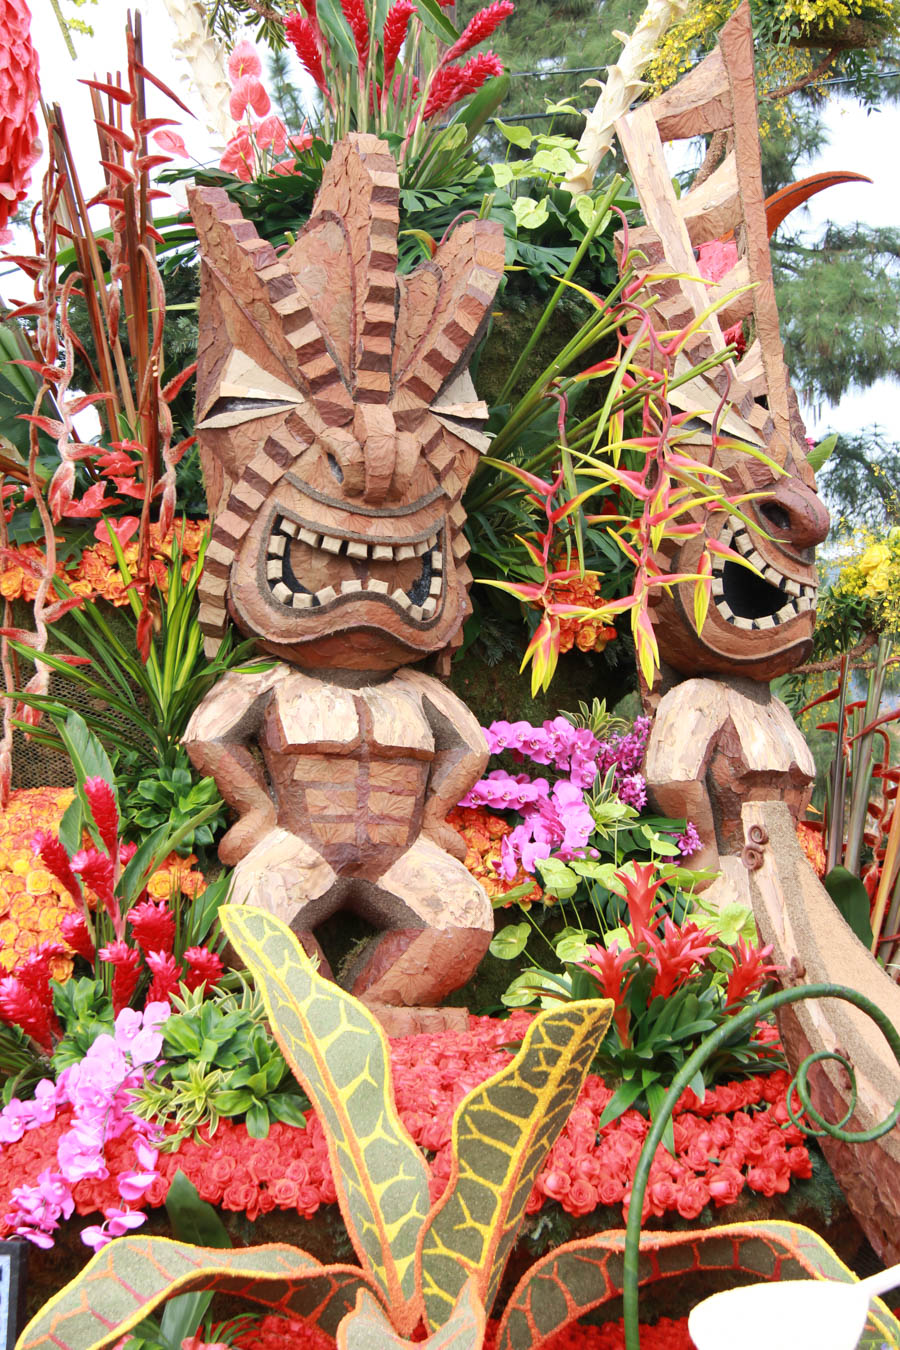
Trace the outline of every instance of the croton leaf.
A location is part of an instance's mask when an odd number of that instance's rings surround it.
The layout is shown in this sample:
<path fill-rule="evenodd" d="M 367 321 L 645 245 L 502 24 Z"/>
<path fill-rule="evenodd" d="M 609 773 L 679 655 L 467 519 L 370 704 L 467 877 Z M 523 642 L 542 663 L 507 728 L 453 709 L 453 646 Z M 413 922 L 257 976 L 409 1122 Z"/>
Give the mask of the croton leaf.
<path fill-rule="evenodd" d="M 483 1343 L 486 1325 L 485 1313 L 475 1292 L 474 1281 L 468 1280 L 446 1323 L 424 1341 L 411 1341 L 398 1335 L 380 1305 L 364 1290 L 358 1291 L 356 1309 L 345 1318 L 338 1329 L 337 1350 L 403 1350 L 407 1347 L 417 1350 L 479 1350 Z"/>
<path fill-rule="evenodd" d="M 750 1281 L 825 1278 L 849 1282 L 856 1278 L 818 1234 L 802 1226 L 780 1221 L 764 1221 L 685 1232 L 653 1232 L 641 1236 L 638 1282 L 642 1285 L 695 1271 L 744 1272 Z M 624 1281 L 625 1232 L 618 1229 L 560 1246 L 532 1266 L 513 1291 L 498 1331 L 497 1350 L 530 1350 L 595 1308 L 621 1295 Z M 857 1350 L 879 1350 L 883 1345 L 900 1346 L 900 1322 L 879 1302 L 872 1309 Z"/>
<path fill-rule="evenodd" d="M 427 1323 L 432 1329 L 445 1324 L 468 1277 L 474 1277 L 474 1290 L 483 1306 L 489 1310 L 538 1172 L 574 1106 L 597 1049 L 611 1019 L 614 1006 L 611 1000 L 586 1000 L 541 1013 L 531 1024 L 519 1052 L 505 1068 L 469 1093 L 458 1106 L 453 1123 L 451 1176 L 443 1196 L 436 1203 L 421 1241 L 421 1280 Z"/>
<path fill-rule="evenodd" d="M 383 1292 L 397 1328 L 409 1333 L 422 1315 L 416 1291 L 416 1246 L 429 1210 L 428 1172 L 423 1157 L 402 1125 L 394 1101 L 387 1043 L 382 1030 L 362 1003 L 318 974 L 290 929 L 270 914 L 248 907 L 227 905 L 218 910 L 223 929 L 251 973 L 264 1000 L 272 1030 L 287 1061 L 312 1102 L 324 1127 L 339 1205 L 356 1252 Z"/>
<path fill-rule="evenodd" d="M 99 1251 L 73 1280 L 47 1302 L 22 1333 L 15 1350 L 101 1350 L 110 1347 L 164 1301 L 174 1295 L 203 1291 L 223 1292 L 252 1300 L 273 1310 L 303 1317 L 333 1336 L 341 1319 L 354 1307 L 357 1292 L 369 1283 L 363 1271 L 354 1266 L 325 1266 L 301 1250 L 284 1244 L 269 1244 L 241 1251 L 199 1247 L 162 1238 L 133 1236 L 115 1240 Z"/>

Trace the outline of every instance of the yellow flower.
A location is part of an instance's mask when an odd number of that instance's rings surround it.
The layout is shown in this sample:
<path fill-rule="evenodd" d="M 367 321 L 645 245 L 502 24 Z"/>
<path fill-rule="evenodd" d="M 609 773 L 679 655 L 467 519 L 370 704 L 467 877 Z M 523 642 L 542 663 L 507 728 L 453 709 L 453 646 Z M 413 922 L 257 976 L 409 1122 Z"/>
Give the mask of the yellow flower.
<path fill-rule="evenodd" d="M 873 543 L 864 552 L 858 563 L 859 568 L 865 573 L 869 574 L 884 567 L 890 561 L 890 551 L 885 543 Z"/>

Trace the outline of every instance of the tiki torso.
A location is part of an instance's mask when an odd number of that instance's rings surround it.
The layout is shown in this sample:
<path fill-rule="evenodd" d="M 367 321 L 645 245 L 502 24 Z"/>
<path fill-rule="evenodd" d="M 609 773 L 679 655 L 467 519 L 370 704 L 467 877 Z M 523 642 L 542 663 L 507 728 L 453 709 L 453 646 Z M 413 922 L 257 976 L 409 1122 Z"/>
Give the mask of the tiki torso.
<path fill-rule="evenodd" d="M 277 824 L 310 843 L 336 871 L 349 876 L 369 860 L 375 848 L 387 867 L 410 846 L 420 832 L 428 775 L 435 751 L 434 737 L 423 710 L 421 693 L 400 673 L 386 681 L 356 689 L 342 687 L 285 667 L 285 674 L 273 690 L 263 717 L 261 749 L 278 804 Z"/>

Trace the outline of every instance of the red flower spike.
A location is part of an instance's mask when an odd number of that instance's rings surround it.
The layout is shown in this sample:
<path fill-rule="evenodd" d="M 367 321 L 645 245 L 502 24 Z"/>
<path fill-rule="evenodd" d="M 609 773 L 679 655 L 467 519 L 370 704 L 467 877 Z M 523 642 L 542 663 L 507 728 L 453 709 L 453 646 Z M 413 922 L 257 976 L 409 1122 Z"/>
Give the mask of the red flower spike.
<path fill-rule="evenodd" d="M 427 120 L 448 108 L 460 98 L 461 77 L 462 73 L 461 68 L 453 65 L 443 65 L 437 70 L 431 83 L 430 89 L 423 113 L 423 120 Z"/>
<path fill-rule="evenodd" d="M 397 60 L 408 30 L 410 19 L 416 12 L 416 7 L 412 0 L 396 0 L 389 10 L 385 19 L 382 36 L 383 54 L 383 76 L 385 89 L 389 88 L 395 69 Z"/>
<path fill-rule="evenodd" d="M 662 905 L 655 903 L 656 896 L 663 883 L 659 878 L 654 881 L 655 866 L 651 862 L 643 866 L 635 863 L 633 873 L 629 870 L 620 871 L 616 875 L 623 885 L 630 918 L 632 933 L 636 942 L 644 940 L 648 932 L 652 932 L 659 920 L 662 910 Z"/>
<path fill-rule="evenodd" d="M 364 68 L 368 59 L 370 40 L 368 21 L 365 6 L 365 0 L 341 0 L 342 11 L 354 37 L 360 70 Z"/>
<path fill-rule="evenodd" d="M 152 952 L 146 955 L 146 963 L 153 976 L 146 998 L 146 1002 L 170 1001 L 170 996 L 177 991 L 181 975 L 181 969 L 177 964 L 173 956 L 162 952 Z"/>
<path fill-rule="evenodd" d="M 759 949 L 740 937 L 737 945 L 729 949 L 734 957 L 734 964 L 729 976 L 726 992 L 726 1007 L 731 1007 L 741 1002 L 747 994 L 759 988 L 769 975 L 777 973 L 780 968 L 766 961 L 773 951 L 772 944 Z"/>
<path fill-rule="evenodd" d="M 693 975 L 715 949 L 715 944 L 709 940 L 710 934 L 691 922 L 679 928 L 667 915 L 664 921 L 664 937 L 660 939 L 650 932 L 645 932 L 644 939 L 648 947 L 647 959 L 658 971 L 650 992 L 650 999 L 657 997 L 667 997 Z"/>
<path fill-rule="evenodd" d="M 78 903 L 83 905 L 83 897 L 80 885 L 73 871 L 68 854 L 56 835 L 44 830 L 38 830 L 32 838 L 32 848 L 35 855 L 40 857 L 49 871 Z"/>
<path fill-rule="evenodd" d="M 444 64 L 455 60 L 491 36 L 501 23 L 514 12 L 515 7 L 511 0 L 494 0 L 494 2 L 475 14 L 458 39 L 444 56 Z"/>
<path fill-rule="evenodd" d="M 327 90 L 321 55 L 317 39 L 317 32 L 309 18 L 303 18 L 295 11 L 285 20 L 285 32 L 301 63 L 314 80 L 320 89 Z"/>
<path fill-rule="evenodd" d="M 125 941 L 121 940 L 110 944 L 100 950 L 100 960 L 113 965 L 112 999 L 114 1015 L 129 1005 L 140 977 L 140 955 L 138 951 L 129 947 Z"/>
<path fill-rule="evenodd" d="M 175 920 L 164 900 L 157 903 L 148 900 L 133 906 L 127 915 L 134 939 L 144 953 L 154 952 L 168 954 L 172 953 L 175 933 Z"/>
<path fill-rule="evenodd" d="M 108 782 L 99 775 L 85 780 L 84 788 L 98 832 L 110 858 L 116 858 L 117 852 L 119 817 L 114 790 Z"/>
<path fill-rule="evenodd" d="M 83 915 L 69 913 L 60 920 L 60 931 L 65 941 L 74 952 L 93 965 L 95 958 L 95 949 Z"/>
<path fill-rule="evenodd" d="M 465 97 L 481 88 L 488 80 L 502 75 L 504 67 L 501 60 L 495 53 L 489 52 L 479 53 L 468 61 L 462 69 L 460 80 L 460 90 L 456 99 Z"/>
<path fill-rule="evenodd" d="M 224 968 L 221 959 L 205 947 L 193 947 L 186 949 L 184 955 L 189 971 L 184 981 L 189 990 L 193 991 L 205 983 L 207 994 L 219 982 Z"/>

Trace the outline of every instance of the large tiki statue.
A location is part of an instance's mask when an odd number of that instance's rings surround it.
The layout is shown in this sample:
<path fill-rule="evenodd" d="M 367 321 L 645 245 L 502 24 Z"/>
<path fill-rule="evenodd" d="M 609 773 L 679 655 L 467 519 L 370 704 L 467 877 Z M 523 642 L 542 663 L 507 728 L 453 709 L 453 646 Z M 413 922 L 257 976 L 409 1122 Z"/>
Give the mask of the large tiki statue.
<path fill-rule="evenodd" d="M 462 493 L 488 440 L 482 428 L 488 410 L 476 397 L 466 369 L 502 275 L 504 252 L 501 226 L 476 219 L 461 222 L 414 273 L 397 276 L 398 176 L 387 146 L 373 136 L 355 135 L 336 145 L 307 225 L 280 258 L 220 190 L 198 189 L 191 202 L 203 258 L 196 424 L 214 524 L 201 593 L 200 625 L 214 646 L 230 620 L 277 661 L 267 673 L 229 675 L 212 690 L 191 720 L 185 743 L 195 766 L 212 777 L 240 818 L 221 841 L 220 858 L 235 867 L 232 901 L 265 907 L 289 923 L 310 951 L 323 956 L 313 931 L 339 908 L 357 911 L 377 930 L 343 978 L 391 1024 L 390 1007 L 435 1005 L 471 976 L 493 931 L 490 902 L 463 865 L 459 836 L 445 823 L 445 814 L 483 771 L 488 752 L 476 718 L 439 680 L 414 667 L 453 648 L 469 608 Z"/>
<path fill-rule="evenodd" d="M 697 865 L 719 868 L 742 884 L 738 857 L 744 844 L 740 807 L 745 800 L 786 800 L 796 816 L 806 806 L 815 770 L 810 751 L 784 704 L 771 695 L 767 681 L 795 667 L 811 650 L 817 590 L 814 550 L 828 532 L 828 515 L 815 490 L 802 421 L 785 367 L 774 294 L 761 180 L 750 16 L 745 4 L 722 30 L 718 49 L 676 86 L 616 126 L 643 206 L 646 228 L 632 232 L 631 243 L 643 251 L 642 271 L 679 273 L 678 279 L 655 284 L 657 325 L 661 330 L 684 327 L 716 298 L 744 288 L 703 325 L 688 353 L 693 364 L 726 346 L 725 330 L 744 321 L 750 333 L 744 355 L 670 393 L 670 402 L 696 414 L 690 452 L 725 472 L 724 489 L 744 517 L 721 511 L 710 516 L 705 533 L 749 560 L 755 571 L 713 554 L 712 602 L 701 632 L 694 627 L 692 582 L 662 593 L 653 616 L 663 664 L 663 689 L 648 749 L 645 773 L 657 807 L 674 816 L 688 815 L 698 826 L 704 846 Z M 665 166 L 662 141 L 711 133 L 725 152 L 716 170 L 677 200 Z M 734 267 L 712 289 L 701 282 L 696 251 L 717 239 L 734 250 Z M 672 571 L 694 573 L 706 543 L 702 535 L 682 543 L 667 541 L 658 561 Z M 713 417 L 724 408 L 713 440 Z M 687 368 L 687 357 L 680 357 L 677 373 Z M 775 461 L 775 471 L 753 451 Z"/>

